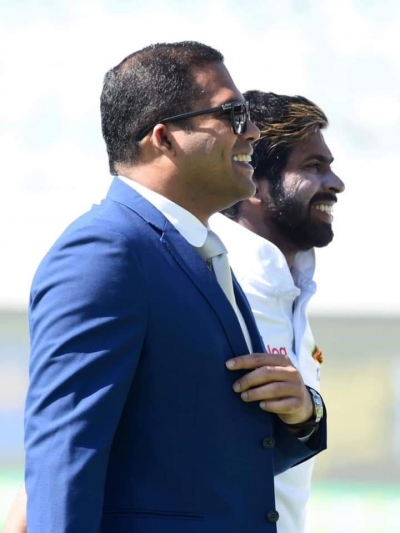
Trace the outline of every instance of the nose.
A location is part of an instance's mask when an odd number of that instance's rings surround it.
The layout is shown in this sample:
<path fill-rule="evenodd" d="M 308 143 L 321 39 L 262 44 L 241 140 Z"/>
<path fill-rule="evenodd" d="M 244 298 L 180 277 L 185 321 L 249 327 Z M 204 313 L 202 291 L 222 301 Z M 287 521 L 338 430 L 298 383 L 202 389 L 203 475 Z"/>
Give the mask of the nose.
<path fill-rule="evenodd" d="M 244 133 L 244 138 L 250 142 L 253 142 L 259 139 L 260 135 L 260 131 L 258 127 L 249 119 L 247 119 L 246 130 L 245 135 Z"/>
<path fill-rule="evenodd" d="M 329 172 L 326 177 L 324 184 L 324 187 L 327 191 L 332 192 L 336 194 L 343 192 L 345 190 L 345 186 L 343 181 L 334 173 L 333 172 Z"/>

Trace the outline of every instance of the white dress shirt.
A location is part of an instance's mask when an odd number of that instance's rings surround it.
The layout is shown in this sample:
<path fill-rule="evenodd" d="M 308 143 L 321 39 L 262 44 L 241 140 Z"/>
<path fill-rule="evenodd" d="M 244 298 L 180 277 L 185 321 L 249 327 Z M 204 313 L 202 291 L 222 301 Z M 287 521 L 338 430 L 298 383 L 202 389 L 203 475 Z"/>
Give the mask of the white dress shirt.
<path fill-rule="evenodd" d="M 209 221 L 212 230 L 219 235 L 227 248 L 231 267 L 249 301 L 268 353 L 286 353 L 300 372 L 306 385 L 319 391 L 320 363 L 315 359 L 316 347 L 307 316 L 307 306 L 316 289 L 316 285 L 312 278 L 315 270 L 315 255 L 313 250 L 297 253 L 291 272 L 288 266 L 285 257 L 275 245 L 222 215 L 216 214 Z M 310 493 L 310 488 L 314 459 L 311 459 L 275 477 L 276 508 L 281 515 L 277 524 L 278 533 L 301 533 L 305 531 L 306 506 Z"/>
<path fill-rule="evenodd" d="M 132 188 L 161 212 L 184 238 L 190 244 L 195 247 L 201 247 L 205 242 L 208 232 L 208 228 L 202 224 L 198 218 L 182 207 L 156 192 L 149 189 L 143 185 L 128 178 L 122 176 L 118 176 L 123 182 Z"/>
<path fill-rule="evenodd" d="M 206 240 L 209 228 L 203 225 L 197 217 L 182 207 L 156 192 L 133 180 L 122 176 L 118 176 L 123 182 L 135 190 L 161 212 L 189 244 L 195 247 L 199 247 L 203 246 Z M 250 353 L 252 351 L 252 345 L 249 333 L 243 317 L 237 305 L 235 311 L 247 345 Z"/>

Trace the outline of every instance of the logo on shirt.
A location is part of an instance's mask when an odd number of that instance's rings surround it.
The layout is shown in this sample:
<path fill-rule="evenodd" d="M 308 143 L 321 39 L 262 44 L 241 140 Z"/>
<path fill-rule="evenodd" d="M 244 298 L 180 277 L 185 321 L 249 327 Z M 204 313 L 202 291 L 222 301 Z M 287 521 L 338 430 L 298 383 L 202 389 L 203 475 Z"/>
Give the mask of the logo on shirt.
<path fill-rule="evenodd" d="M 270 354 L 278 354 L 287 355 L 287 352 L 286 347 L 272 347 L 271 349 L 270 345 L 267 345 L 267 353 Z"/>
<path fill-rule="evenodd" d="M 322 364 L 324 360 L 324 357 L 322 352 L 314 343 L 314 346 L 312 352 L 312 356 L 314 360 L 320 364 Z"/>

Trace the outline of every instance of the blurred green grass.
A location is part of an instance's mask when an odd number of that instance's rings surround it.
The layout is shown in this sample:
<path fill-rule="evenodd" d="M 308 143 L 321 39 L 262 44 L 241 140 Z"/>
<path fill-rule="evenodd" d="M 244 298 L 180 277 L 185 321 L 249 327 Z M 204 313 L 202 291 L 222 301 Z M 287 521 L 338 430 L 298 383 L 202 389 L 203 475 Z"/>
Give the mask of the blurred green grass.
<path fill-rule="evenodd" d="M 313 482 L 312 495 L 308 511 L 307 533 L 400 533 L 400 485 L 385 484 L 367 485 L 363 483 L 345 482 L 327 482 Z"/>

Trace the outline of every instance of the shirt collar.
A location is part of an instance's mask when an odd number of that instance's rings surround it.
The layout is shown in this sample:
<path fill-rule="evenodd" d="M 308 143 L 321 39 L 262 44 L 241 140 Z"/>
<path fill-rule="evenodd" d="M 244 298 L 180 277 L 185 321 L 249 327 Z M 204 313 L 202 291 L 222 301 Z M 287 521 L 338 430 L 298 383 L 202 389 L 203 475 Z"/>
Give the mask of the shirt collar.
<path fill-rule="evenodd" d="M 272 267 L 284 273 L 286 277 L 291 274 L 296 281 L 300 275 L 308 279 L 312 279 L 315 271 L 315 250 L 311 249 L 303 252 L 299 252 L 295 255 L 293 268 L 290 271 L 285 258 L 281 251 L 276 245 L 241 225 L 219 213 L 210 217 L 210 226 L 222 239 L 227 248 L 230 258 L 235 255 L 239 264 L 243 264 L 243 268 L 247 269 L 247 265 L 251 265 L 253 272 L 259 269 L 261 274 L 266 271 L 270 271 Z"/>
<path fill-rule="evenodd" d="M 207 237 L 208 228 L 201 223 L 194 215 L 182 207 L 167 198 L 137 182 L 123 176 L 118 176 L 119 179 L 132 188 L 148 201 L 161 212 L 189 244 L 196 247 L 202 247 Z"/>

